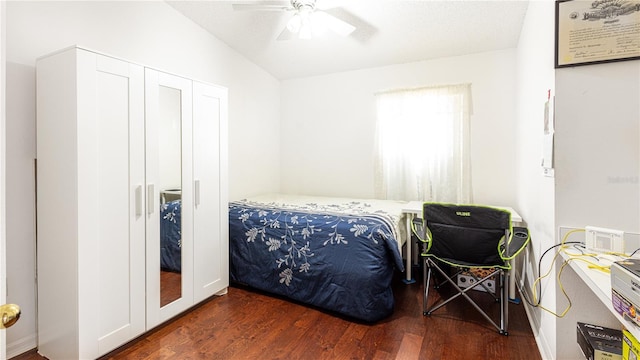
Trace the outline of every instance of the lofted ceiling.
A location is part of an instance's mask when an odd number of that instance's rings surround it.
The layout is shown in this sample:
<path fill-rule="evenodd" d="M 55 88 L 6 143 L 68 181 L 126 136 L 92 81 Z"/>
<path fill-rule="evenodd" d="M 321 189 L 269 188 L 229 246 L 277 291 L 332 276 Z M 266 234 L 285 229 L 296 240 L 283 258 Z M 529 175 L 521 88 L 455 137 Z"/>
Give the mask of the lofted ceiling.
<path fill-rule="evenodd" d="M 345 71 L 512 48 L 516 47 L 528 5 L 527 0 L 450 0 L 446 1 L 424 0 L 317 0 L 318 7 L 329 8 L 327 12 L 356 26 L 356 30 L 348 37 L 342 38 L 335 35 L 320 39 L 300 40 L 277 40 L 293 13 L 285 11 L 235 11 L 232 4 L 268 4 L 289 5 L 289 1 L 236 1 L 218 0 L 198 1 L 178 0 L 166 2 L 171 6 L 238 52 L 279 79 L 287 79 L 312 76 Z"/>

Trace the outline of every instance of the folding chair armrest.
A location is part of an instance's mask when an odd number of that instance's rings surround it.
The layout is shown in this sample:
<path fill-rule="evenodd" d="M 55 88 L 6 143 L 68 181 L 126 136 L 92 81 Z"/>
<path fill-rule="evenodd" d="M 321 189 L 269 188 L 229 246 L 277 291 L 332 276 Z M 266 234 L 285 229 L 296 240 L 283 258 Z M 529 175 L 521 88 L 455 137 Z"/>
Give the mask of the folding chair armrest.
<path fill-rule="evenodd" d="M 513 232 L 511 240 L 509 244 L 509 251 L 504 257 L 505 259 L 510 260 L 516 257 L 527 245 L 530 241 L 530 236 L 528 228 L 522 227 L 513 227 Z"/>
<path fill-rule="evenodd" d="M 428 240 L 425 232 L 426 228 L 423 222 L 423 219 L 417 217 L 412 220 L 411 226 L 412 232 L 416 237 L 417 237 L 419 241 L 424 242 L 428 242 Z"/>

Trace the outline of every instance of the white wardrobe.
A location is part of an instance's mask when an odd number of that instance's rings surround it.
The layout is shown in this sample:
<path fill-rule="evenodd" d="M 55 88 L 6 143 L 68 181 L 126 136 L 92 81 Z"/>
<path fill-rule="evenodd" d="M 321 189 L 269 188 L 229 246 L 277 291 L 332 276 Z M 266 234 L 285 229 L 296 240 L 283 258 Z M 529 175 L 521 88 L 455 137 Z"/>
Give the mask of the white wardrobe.
<path fill-rule="evenodd" d="M 227 89 L 174 75 L 81 48 L 73 47 L 39 59 L 37 63 L 37 218 L 38 340 L 39 353 L 50 359 L 92 359 L 103 355 L 215 294 L 223 294 L 228 286 Z M 179 265 L 168 270 L 161 262 L 161 253 L 166 256 L 166 232 L 160 223 L 172 220 L 174 255 L 169 260 Z"/>

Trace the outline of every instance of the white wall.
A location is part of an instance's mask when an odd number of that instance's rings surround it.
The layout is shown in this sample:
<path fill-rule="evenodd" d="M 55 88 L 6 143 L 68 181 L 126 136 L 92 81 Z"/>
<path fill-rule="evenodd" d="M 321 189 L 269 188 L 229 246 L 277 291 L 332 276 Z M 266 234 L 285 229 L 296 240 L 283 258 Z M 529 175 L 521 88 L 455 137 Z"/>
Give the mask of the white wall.
<path fill-rule="evenodd" d="M 558 69 L 556 73 L 557 94 L 558 100 L 556 113 L 558 146 L 556 160 L 559 170 L 556 176 L 557 225 L 582 227 L 588 225 L 618 229 L 636 233 L 640 231 L 640 103 L 640 60 L 630 61 Z"/>
<path fill-rule="evenodd" d="M 285 192 L 367 198 L 374 197 L 374 173 L 375 92 L 392 89 L 449 84 L 472 83 L 473 114 L 471 120 L 472 179 L 475 202 L 515 206 L 514 149 L 516 142 L 513 136 L 515 123 L 516 52 L 512 49 L 507 50 L 360 70 L 315 77 L 287 80 L 282 82 L 282 188 Z"/>
<path fill-rule="evenodd" d="M 556 74 L 556 197 L 556 226 L 582 227 L 589 225 L 622 230 L 638 234 L 640 230 L 640 60 L 557 69 Z M 576 346 L 565 346 L 571 341 L 575 341 L 575 336 L 569 336 L 569 332 L 575 332 L 576 321 L 590 322 L 605 326 L 620 328 L 621 324 L 615 320 L 608 309 L 590 290 L 582 281 L 574 280 L 575 288 L 567 293 L 571 298 L 580 300 L 567 316 L 557 321 L 557 345 L 556 354 L 558 359 L 569 359 L 580 354 Z M 569 283 L 578 276 L 570 270 L 564 277 L 563 283 Z M 625 247 L 627 252 L 635 251 L 640 245 L 636 242 Z M 558 307 L 564 301 L 558 297 Z"/>
<path fill-rule="evenodd" d="M 36 341 L 35 324 L 36 320 L 35 243 L 35 134 L 35 108 L 34 104 L 35 84 L 35 73 L 32 67 L 11 63 L 7 63 L 7 79 L 8 89 L 7 94 L 6 121 L 6 184 L 7 192 L 6 201 L 8 210 L 6 214 L 7 226 L 7 267 L 8 301 L 18 304 L 22 309 L 21 320 L 7 332 L 9 355 L 15 355 L 15 351 L 21 352 L 31 349 Z"/>
<path fill-rule="evenodd" d="M 7 333 L 9 356 L 35 347 L 35 291 L 33 278 L 35 237 L 33 160 L 35 155 L 35 58 L 75 44 L 128 60 L 206 82 L 218 84 L 229 88 L 229 172 L 230 200 L 258 193 L 279 191 L 280 95 L 280 83 L 268 73 L 247 60 L 167 5 L 159 1 L 62 2 L 50 1 L 39 2 L 11 1 L 6 3 L 7 45 L 7 138 L 9 142 L 7 152 L 7 191 L 8 225 L 7 230 L 9 301 L 23 305 L 23 318 Z M 256 162 L 254 158 L 270 158 L 268 162 Z"/>
<path fill-rule="evenodd" d="M 538 259 L 545 250 L 561 241 L 557 234 L 559 226 L 580 227 L 590 225 L 620 229 L 630 232 L 639 232 L 640 226 L 640 105 L 640 60 L 557 69 L 553 69 L 554 45 L 554 1 L 532 1 L 529 5 L 518 48 L 518 103 L 517 146 L 518 184 L 517 195 L 519 211 L 527 223 L 532 235 L 532 243 L 526 281 L 529 294 Z M 569 267 L 562 274 L 562 283 L 574 305 L 562 319 L 538 309 L 527 308 L 543 359 L 577 359 L 583 357 L 576 342 L 575 332 L 576 322 L 581 321 L 618 328 L 622 325 L 613 317 L 610 311 Z M 542 154 L 543 109 L 548 89 L 555 95 L 555 178 L 543 177 L 540 165 Z M 553 311 L 560 312 L 568 305 L 556 283 L 555 276 L 551 276 L 542 287 L 542 305 Z M 541 266 L 544 274 L 551 266 L 551 256 L 547 256 Z M 582 240 L 582 236 L 578 236 L 569 240 Z"/>
<path fill-rule="evenodd" d="M 553 66 L 554 46 L 554 1 L 531 1 L 529 5 L 520 37 L 517 53 L 517 114 L 516 139 L 517 204 L 520 214 L 526 222 L 532 238 L 528 251 L 524 283 L 529 297 L 532 297 L 531 288 L 538 270 L 537 262 L 544 250 L 555 244 L 554 208 L 555 204 L 554 178 L 543 176 L 541 164 L 543 145 L 543 133 L 544 105 L 547 100 L 548 91 L 555 95 L 555 74 Z M 547 316 L 539 309 L 527 308 L 533 331 L 544 359 L 552 359 L 555 348 L 556 323 L 554 316 Z M 542 294 L 542 303 L 546 308 L 555 309 L 556 299 L 555 285 L 544 287 Z M 553 265 L 550 261 L 552 256 L 547 256 L 541 267 L 546 270 Z"/>

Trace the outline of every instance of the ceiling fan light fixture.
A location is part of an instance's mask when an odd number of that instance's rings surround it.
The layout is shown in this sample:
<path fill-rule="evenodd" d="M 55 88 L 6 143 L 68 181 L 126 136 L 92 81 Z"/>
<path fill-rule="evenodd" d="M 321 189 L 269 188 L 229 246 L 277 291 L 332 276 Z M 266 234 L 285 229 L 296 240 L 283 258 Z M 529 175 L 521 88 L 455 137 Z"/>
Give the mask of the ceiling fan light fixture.
<path fill-rule="evenodd" d="M 291 17 L 286 26 L 289 31 L 293 33 L 297 33 L 300 31 L 302 23 L 300 15 L 297 13 Z"/>
<path fill-rule="evenodd" d="M 298 34 L 298 38 L 301 39 L 306 40 L 314 38 L 316 36 L 313 30 L 313 27 L 307 24 L 306 26 L 302 26 L 299 31 Z"/>
<path fill-rule="evenodd" d="M 331 32 L 340 36 L 345 37 L 349 35 L 355 30 L 354 26 L 322 10 L 316 10 L 316 0 L 290 0 L 291 6 L 246 4 L 234 4 L 234 10 L 262 10 L 291 11 L 294 13 L 287 22 L 285 29 L 278 38 L 278 40 L 290 38 L 290 36 L 284 35 L 287 31 L 300 39 L 308 39 L 324 37 L 327 32 Z"/>
<path fill-rule="evenodd" d="M 287 29 L 291 32 L 298 35 L 298 38 L 303 39 L 310 39 L 318 35 L 317 33 L 320 27 L 318 22 L 314 20 L 316 13 L 312 7 L 308 6 L 300 6 L 296 11 L 287 24 Z"/>

